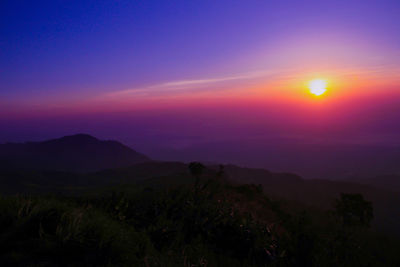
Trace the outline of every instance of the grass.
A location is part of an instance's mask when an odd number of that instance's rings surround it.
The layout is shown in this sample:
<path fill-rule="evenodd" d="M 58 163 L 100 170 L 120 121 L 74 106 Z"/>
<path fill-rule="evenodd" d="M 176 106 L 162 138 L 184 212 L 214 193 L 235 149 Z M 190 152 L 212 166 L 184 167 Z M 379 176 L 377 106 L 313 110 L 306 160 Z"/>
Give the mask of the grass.
<path fill-rule="evenodd" d="M 191 184 L 169 187 L 142 185 L 116 187 L 83 196 L 48 196 L 43 195 L 29 196 L 20 195 L 0 197 L 0 263 L 4 266 L 269 266 L 395 266 L 400 262 L 395 248 L 399 245 L 398 240 L 388 244 L 388 239 L 375 236 L 366 229 L 354 230 L 350 236 L 331 213 L 317 216 L 325 216 L 325 220 L 314 220 L 315 214 L 311 211 L 291 212 L 279 203 L 271 200 L 263 193 L 260 186 L 250 185 L 231 185 L 215 180 L 203 181 L 197 191 Z"/>

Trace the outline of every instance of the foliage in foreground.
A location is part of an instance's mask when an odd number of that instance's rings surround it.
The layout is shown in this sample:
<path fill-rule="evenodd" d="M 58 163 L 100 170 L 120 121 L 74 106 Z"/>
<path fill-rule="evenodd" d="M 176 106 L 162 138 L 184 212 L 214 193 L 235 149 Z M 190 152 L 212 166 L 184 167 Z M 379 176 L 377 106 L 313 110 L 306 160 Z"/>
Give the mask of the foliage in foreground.
<path fill-rule="evenodd" d="M 183 186 L 167 189 L 156 189 L 149 187 L 134 187 L 110 194 L 100 194 L 91 197 L 19 196 L 0 198 L 0 260 L 2 265 L 19 266 L 380 266 L 394 266 L 399 263 L 394 246 L 368 232 L 371 207 L 361 196 L 343 195 L 337 200 L 337 211 L 325 214 L 287 213 L 280 203 L 272 201 L 263 194 L 261 187 L 253 185 L 230 186 L 216 179 L 197 183 L 193 186 Z M 315 221 L 314 216 L 324 219 Z"/>

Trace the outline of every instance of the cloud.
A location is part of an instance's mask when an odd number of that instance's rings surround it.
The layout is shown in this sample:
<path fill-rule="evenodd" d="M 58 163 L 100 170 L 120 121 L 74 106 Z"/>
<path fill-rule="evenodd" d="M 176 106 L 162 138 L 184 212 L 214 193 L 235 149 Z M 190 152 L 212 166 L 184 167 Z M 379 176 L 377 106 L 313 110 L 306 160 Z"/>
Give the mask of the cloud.
<path fill-rule="evenodd" d="M 255 71 L 257 72 L 244 73 L 235 75 L 219 77 L 188 80 L 181 80 L 166 82 L 149 86 L 129 89 L 107 93 L 107 96 L 116 97 L 120 96 L 137 95 L 143 95 L 155 93 L 161 93 L 186 90 L 198 88 L 202 88 L 231 81 L 247 80 L 256 78 L 263 77 L 273 74 L 275 72 L 267 71 Z"/>
<path fill-rule="evenodd" d="M 175 93 L 177 94 L 196 91 L 201 93 L 205 90 L 213 90 L 225 88 L 232 88 L 232 83 L 228 83 L 236 80 L 237 84 L 241 81 L 248 81 L 265 78 L 280 79 L 292 79 L 297 77 L 303 73 L 304 75 L 304 70 L 294 67 L 281 68 L 283 67 L 272 70 L 262 70 L 237 74 L 233 75 L 216 77 L 206 77 L 198 79 L 185 79 L 165 82 L 142 87 L 133 88 L 111 92 L 101 95 L 100 98 L 117 98 L 134 96 L 141 97 L 151 96 Z M 385 64 L 378 64 L 370 66 L 347 67 L 325 69 L 322 73 L 329 75 L 340 76 L 351 76 L 355 75 L 365 77 L 365 78 L 370 77 L 379 76 L 384 74 L 391 75 L 393 79 L 398 79 L 399 75 L 395 70 L 398 70 L 398 66 L 393 66 Z M 388 69 L 393 71 L 388 72 Z"/>
<path fill-rule="evenodd" d="M 162 84 L 163 86 L 168 87 L 182 86 L 199 85 L 209 84 L 222 82 L 236 80 L 249 79 L 258 77 L 265 73 L 258 72 L 254 72 L 254 73 L 243 74 L 235 76 L 223 77 L 207 79 L 189 80 L 185 80 L 170 82 Z"/>

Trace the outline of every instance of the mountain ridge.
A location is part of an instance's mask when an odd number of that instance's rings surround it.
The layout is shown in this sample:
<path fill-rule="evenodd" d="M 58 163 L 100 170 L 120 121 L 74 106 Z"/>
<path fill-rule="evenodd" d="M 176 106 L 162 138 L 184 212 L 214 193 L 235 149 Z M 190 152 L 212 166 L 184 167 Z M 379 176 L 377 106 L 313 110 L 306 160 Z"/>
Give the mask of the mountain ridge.
<path fill-rule="evenodd" d="M 10 143 L 0 144 L 0 166 L 7 168 L 16 166 L 20 168 L 33 169 L 63 171 L 88 172 L 111 168 L 117 168 L 143 162 L 152 161 L 149 157 L 130 148 L 117 141 L 109 140 L 100 140 L 88 134 L 76 134 L 39 142 Z"/>

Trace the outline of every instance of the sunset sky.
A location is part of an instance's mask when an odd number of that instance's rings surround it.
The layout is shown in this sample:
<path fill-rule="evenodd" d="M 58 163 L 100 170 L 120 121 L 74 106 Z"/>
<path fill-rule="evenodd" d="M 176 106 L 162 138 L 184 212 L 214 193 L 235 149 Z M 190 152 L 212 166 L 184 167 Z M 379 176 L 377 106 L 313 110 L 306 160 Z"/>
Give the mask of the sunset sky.
<path fill-rule="evenodd" d="M 33 140 L 78 132 L 87 132 L 106 138 L 118 138 L 130 144 L 160 142 L 181 145 L 187 140 L 219 140 L 229 138 L 257 139 L 272 135 L 281 137 L 306 138 L 310 141 L 329 140 L 344 142 L 351 140 L 395 143 L 400 135 L 400 0 L 293 1 L 54 1 L 0 1 L 0 128 L 0 142 Z M 309 93 L 308 83 L 315 79 L 321 79 L 327 83 L 327 91 L 318 98 Z"/>

